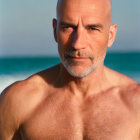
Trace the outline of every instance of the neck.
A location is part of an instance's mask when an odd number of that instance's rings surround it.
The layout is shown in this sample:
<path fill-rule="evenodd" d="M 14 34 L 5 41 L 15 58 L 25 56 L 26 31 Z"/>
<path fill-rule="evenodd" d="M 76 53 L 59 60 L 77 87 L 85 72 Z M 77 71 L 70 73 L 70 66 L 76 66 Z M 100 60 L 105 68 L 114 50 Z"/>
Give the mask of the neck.
<path fill-rule="evenodd" d="M 66 87 L 66 88 L 71 91 L 70 92 L 76 95 L 81 96 L 89 96 L 100 92 L 105 90 L 107 86 L 107 80 L 105 72 L 106 74 L 106 69 L 103 64 L 99 66 L 91 73 L 87 76 L 83 78 L 76 78 L 71 76 L 66 70 L 63 66 L 63 65 L 60 64 L 60 74 L 58 79 L 59 83 L 59 85 Z"/>

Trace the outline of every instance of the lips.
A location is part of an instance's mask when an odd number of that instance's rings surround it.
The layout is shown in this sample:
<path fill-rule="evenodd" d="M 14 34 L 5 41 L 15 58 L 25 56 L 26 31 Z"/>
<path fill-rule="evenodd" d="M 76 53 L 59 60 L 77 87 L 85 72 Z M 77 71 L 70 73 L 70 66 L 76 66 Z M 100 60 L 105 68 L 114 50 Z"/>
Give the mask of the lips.
<path fill-rule="evenodd" d="M 68 56 L 68 55 L 64 58 L 69 59 L 75 61 L 84 61 L 88 59 L 87 57 L 79 56 Z"/>

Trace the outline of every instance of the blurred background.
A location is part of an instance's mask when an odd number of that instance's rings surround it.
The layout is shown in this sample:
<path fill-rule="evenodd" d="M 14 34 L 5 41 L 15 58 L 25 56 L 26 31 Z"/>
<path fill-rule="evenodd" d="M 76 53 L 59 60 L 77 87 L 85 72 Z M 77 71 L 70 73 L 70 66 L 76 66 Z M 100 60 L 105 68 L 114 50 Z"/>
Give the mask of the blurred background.
<path fill-rule="evenodd" d="M 42 70 L 60 62 L 57 51 L 57 45 L 53 39 L 52 18 L 56 17 L 56 6 L 57 0 L 0 0 L 0 92 L 7 86 L 17 80 L 21 80 L 26 78 L 32 74 L 38 71 Z M 140 0 L 112 0 L 113 4 L 113 23 L 118 23 L 118 30 L 116 40 L 112 47 L 108 51 L 107 56 L 105 61 L 105 65 L 126 75 L 130 77 L 139 82 L 140 82 Z"/>

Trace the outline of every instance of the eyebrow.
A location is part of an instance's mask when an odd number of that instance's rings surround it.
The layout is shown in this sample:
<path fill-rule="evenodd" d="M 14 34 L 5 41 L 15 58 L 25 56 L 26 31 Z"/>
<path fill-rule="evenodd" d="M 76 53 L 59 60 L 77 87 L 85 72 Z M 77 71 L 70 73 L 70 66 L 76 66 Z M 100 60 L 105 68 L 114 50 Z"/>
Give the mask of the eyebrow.
<path fill-rule="evenodd" d="M 90 24 L 86 25 L 87 27 L 98 28 L 103 29 L 104 28 L 103 25 L 99 24 Z"/>
<path fill-rule="evenodd" d="M 68 26 L 66 25 L 76 27 L 77 25 L 72 24 L 72 23 L 62 21 L 61 20 L 60 25 L 65 25 Z"/>
<path fill-rule="evenodd" d="M 104 28 L 102 24 L 87 24 L 86 27 L 98 28 L 103 29 Z M 61 26 L 65 25 L 63 26 L 68 26 L 77 27 L 77 25 L 71 24 L 73 23 L 61 21 L 60 24 Z"/>

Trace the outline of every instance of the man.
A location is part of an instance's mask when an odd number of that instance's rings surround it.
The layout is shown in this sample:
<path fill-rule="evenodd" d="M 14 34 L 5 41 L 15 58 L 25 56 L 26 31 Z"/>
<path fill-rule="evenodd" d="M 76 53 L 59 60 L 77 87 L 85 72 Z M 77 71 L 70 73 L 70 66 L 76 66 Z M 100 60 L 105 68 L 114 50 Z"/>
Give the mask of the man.
<path fill-rule="evenodd" d="M 53 19 L 54 36 L 57 43 L 60 56 L 62 63 L 49 69 L 38 73 L 23 81 L 17 82 L 5 89 L 0 99 L 0 140 L 139 140 L 140 130 L 140 87 L 135 81 L 104 66 L 104 60 L 107 48 L 111 47 L 114 41 L 117 29 L 117 25 L 111 23 L 112 17 L 111 8 L 111 0 L 59 0 L 57 6 L 57 20 Z"/>

